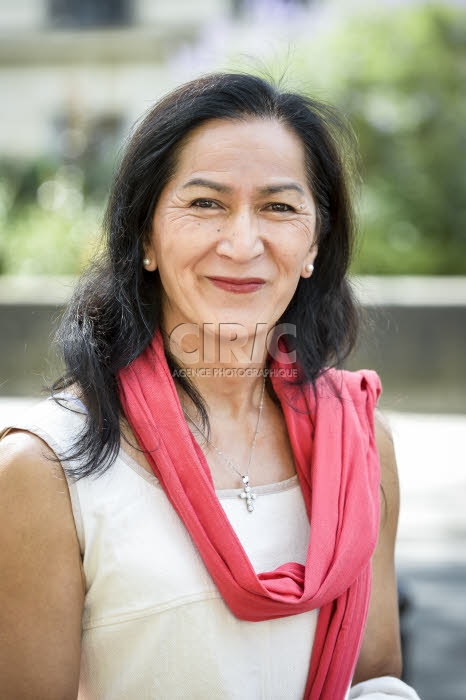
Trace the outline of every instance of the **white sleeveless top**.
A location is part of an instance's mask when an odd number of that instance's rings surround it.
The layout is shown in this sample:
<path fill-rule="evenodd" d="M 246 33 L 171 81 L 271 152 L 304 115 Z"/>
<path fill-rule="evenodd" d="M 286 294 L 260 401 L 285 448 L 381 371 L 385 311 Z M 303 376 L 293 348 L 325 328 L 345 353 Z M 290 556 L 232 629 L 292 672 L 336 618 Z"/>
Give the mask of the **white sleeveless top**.
<path fill-rule="evenodd" d="M 167 499 L 157 479 L 121 449 L 115 462 L 102 476 L 68 482 L 86 581 L 86 591 L 82 624 L 82 649 L 79 700 L 302 700 L 308 672 L 318 614 L 317 610 L 274 620 L 250 622 L 237 619 L 223 601 L 187 531 Z M 249 513 L 239 495 L 240 489 L 217 491 L 217 495 L 256 572 L 271 570 L 288 561 L 305 562 L 310 529 L 297 476 L 283 482 L 256 488 L 257 497 L 255 512 Z M 67 451 L 83 425 L 83 415 L 61 407 L 50 399 L 41 403 L 11 427 L 24 429 L 38 435 L 58 454 Z"/>

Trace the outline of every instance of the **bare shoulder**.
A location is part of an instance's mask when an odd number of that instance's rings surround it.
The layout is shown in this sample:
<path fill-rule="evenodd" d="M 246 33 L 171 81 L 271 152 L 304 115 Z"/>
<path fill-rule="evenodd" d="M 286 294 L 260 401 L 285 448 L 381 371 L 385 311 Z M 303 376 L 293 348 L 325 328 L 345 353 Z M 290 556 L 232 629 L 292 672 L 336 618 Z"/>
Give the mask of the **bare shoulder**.
<path fill-rule="evenodd" d="M 390 449 L 390 446 L 393 446 L 393 437 L 389 420 L 385 414 L 380 409 L 376 408 L 374 414 L 374 420 L 376 435 L 377 444 L 379 449 L 382 447 Z"/>
<path fill-rule="evenodd" d="M 6 433 L 0 441 L 0 479 L 19 479 L 29 470 L 28 476 L 34 478 L 36 472 L 42 477 L 47 477 L 47 471 L 51 477 L 53 471 L 55 477 L 65 480 L 63 471 L 56 461 L 51 461 L 54 455 L 52 451 L 38 436 L 23 430 L 14 429 Z"/>
<path fill-rule="evenodd" d="M 388 421 L 380 412 L 376 410 L 375 419 L 375 434 L 381 469 L 381 512 L 378 542 L 372 558 L 372 590 L 364 638 L 353 681 L 354 684 L 378 676 L 391 675 L 400 677 L 402 667 L 397 598 L 397 586 L 394 557 L 399 508 L 399 487 L 395 453 L 392 435 Z"/>
<path fill-rule="evenodd" d="M 14 430 L 0 441 L 0 567 L 2 574 L 0 585 L 0 686 L 9 698 L 76 698 L 79 673 L 81 619 L 84 596 L 81 559 L 67 483 L 63 470 L 51 451 L 41 439 L 29 433 Z"/>
<path fill-rule="evenodd" d="M 66 479 L 62 467 L 49 447 L 37 436 L 27 432 L 15 430 L 7 434 L 0 442 L 0 496 L 4 502 L 2 516 L 6 511 L 11 518 L 19 510 L 23 510 L 26 516 L 31 508 L 37 523 L 37 516 L 49 517 L 51 522 L 55 519 L 62 528 L 73 521 L 72 512 L 69 507 L 70 501 Z M 26 517 L 28 522 L 31 517 Z"/>
<path fill-rule="evenodd" d="M 381 529 L 390 528 L 394 540 L 396 533 L 399 511 L 399 500 L 400 502 L 398 471 L 397 467 L 395 450 L 392 432 L 387 418 L 380 410 L 376 409 L 375 414 L 375 433 L 376 443 L 379 455 L 381 471 L 382 504 L 381 515 Z"/>

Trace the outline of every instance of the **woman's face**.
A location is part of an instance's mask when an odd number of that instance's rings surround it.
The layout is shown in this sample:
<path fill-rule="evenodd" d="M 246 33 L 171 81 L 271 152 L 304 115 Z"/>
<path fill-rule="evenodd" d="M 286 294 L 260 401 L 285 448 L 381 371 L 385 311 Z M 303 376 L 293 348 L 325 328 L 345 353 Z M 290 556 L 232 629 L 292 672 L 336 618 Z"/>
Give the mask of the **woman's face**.
<path fill-rule="evenodd" d="M 305 265 L 313 262 L 316 255 L 316 207 L 306 179 L 304 149 L 298 137 L 288 128 L 277 121 L 252 119 L 247 121 L 214 120 L 204 124 L 191 133 L 179 154 L 176 172 L 162 192 L 154 214 L 152 233 L 144 254 L 152 261 L 145 269 L 158 269 L 163 287 L 163 329 L 169 333 L 181 323 L 197 323 L 202 334 L 202 324 L 213 324 L 216 334 L 220 323 L 241 324 L 250 335 L 260 322 L 272 328 L 290 302 L 301 276 L 310 277 Z"/>

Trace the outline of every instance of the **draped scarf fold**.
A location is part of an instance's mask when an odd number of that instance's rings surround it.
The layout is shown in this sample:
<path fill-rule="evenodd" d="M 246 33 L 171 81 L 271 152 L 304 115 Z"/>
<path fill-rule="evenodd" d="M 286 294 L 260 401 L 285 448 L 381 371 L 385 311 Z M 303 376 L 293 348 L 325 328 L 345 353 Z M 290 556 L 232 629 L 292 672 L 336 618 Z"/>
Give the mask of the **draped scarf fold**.
<path fill-rule="evenodd" d="M 357 372 L 330 370 L 317 380 L 315 392 L 310 385 L 293 385 L 280 375 L 290 368 L 272 360 L 270 367 L 272 384 L 282 408 L 311 527 L 306 563 L 287 562 L 270 572 L 256 573 L 217 498 L 207 461 L 186 422 L 165 356 L 161 334 L 157 332 L 145 351 L 118 375 L 121 402 L 127 419 L 155 474 L 189 533 L 219 591 L 233 614 L 242 620 L 257 621 L 287 616 L 319 608 L 319 614 L 305 693 L 305 700 L 342 700 L 351 681 L 362 641 L 371 590 L 371 557 L 377 541 L 379 518 L 379 464 L 374 435 L 374 408 L 380 392 L 380 383 L 376 372 L 364 370 Z"/>

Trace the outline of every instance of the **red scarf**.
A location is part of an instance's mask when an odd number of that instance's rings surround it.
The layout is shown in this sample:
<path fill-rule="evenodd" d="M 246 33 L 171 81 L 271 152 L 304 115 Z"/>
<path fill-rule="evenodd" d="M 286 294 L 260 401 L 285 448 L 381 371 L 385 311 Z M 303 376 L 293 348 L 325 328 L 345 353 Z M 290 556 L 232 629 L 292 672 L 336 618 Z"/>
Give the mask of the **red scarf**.
<path fill-rule="evenodd" d="M 379 517 L 379 465 L 374 436 L 373 412 L 381 387 L 377 375 L 371 371 L 350 372 L 331 370 L 317 382 L 317 400 L 310 386 L 291 386 L 272 373 L 272 382 L 283 411 L 309 519 L 312 524 L 306 564 L 287 562 L 273 571 L 256 574 L 222 507 L 216 497 L 212 478 L 204 454 L 188 428 L 165 356 L 161 336 L 158 332 L 149 346 L 133 363 L 119 372 L 120 396 L 126 417 L 155 474 L 189 533 L 218 589 L 233 614 L 242 620 L 257 621 L 287 616 L 320 608 L 305 696 L 309 700 L 342 700 L 353 675 L 363 636 L 371 588 L 371 557 L 377 541 Z M 270 369 L 277 370 L 281 367 L 274 361 Z"/>

